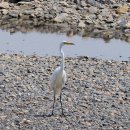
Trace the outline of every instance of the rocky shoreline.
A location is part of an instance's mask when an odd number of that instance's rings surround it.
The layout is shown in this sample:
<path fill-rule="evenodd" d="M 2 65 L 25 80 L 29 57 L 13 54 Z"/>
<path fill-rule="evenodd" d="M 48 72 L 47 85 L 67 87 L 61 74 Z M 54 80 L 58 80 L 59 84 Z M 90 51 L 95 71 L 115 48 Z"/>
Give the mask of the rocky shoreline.
<path fill-rule="evenodd" d="M 57 130 L 61 129 L 66 130 L 70 129 L 73 130 L 93 130 L 97 129 L 108 130 L 129 130 L 130 126 L 130 62 L 123 62 L 103 60 L 93 58 L 83 57 L 71 58 L 65 57 L 65 69 L 67 73 L 67 82 L 64 87 L 62 94 L 62 98 L 64 109 L 66 116 L 64 117 L 60 116 L 61 113 L 60 108 L 60 104 L 58 100 L 55 110 L 55 116 L 48 117 L 47 115 L 51 112 L 52 108 L 53 98 L 53 93 L 49 89 L 49 82 L 50 76 L 55 67 L 59 64 L 60 58 L 58 57 L 48 57 L 30 56 L 2 54 L 0 56 L 0 101 L 1 99 L 0 108 L 0 129 L 3 130 L 11 129 L 15 130 L 19 129 L 23 130 L 27 129 L 40 130 L 46 129 L 47 130 Z"/>
<path fill-rule="evenodd" d="M 51 25 L 53 31 L 57 28 L 62 28 L 61 32 L 65 32 L 66 33 L 71 32 L 70 36 L 78 33 L 79 31 L 81 36 L 86 37 L 90 36 L 95 37 L 99 37 L 103 38 L 107 40 L 114 38 L 117 38 L 125 40 L 129 42 L 130 42 L 130 6 L 129 2 L 126 2 L 120 1 L 120 3 L 115 2 L 115 0 L 111 0 L 111 4 L 105 3 L 101 3 L 97 1 L 96 2 L 92 2 L 92 0 L 82 1 L 71 0 L 65 1 L 66 0 L 59 1 L 47 0 L 49 1 L 41 0 L 34 0 L 36 1 L 31 1 L 27 2 L 21 1 L 17 3 L 1 2 L 0 5 L 0 28 L 10 31 L 12 33 L 19 31 L 22 31 L 27 32 L 28 30 L 32 30 L 36 27 L 36 30 L 43 30 Z"/>

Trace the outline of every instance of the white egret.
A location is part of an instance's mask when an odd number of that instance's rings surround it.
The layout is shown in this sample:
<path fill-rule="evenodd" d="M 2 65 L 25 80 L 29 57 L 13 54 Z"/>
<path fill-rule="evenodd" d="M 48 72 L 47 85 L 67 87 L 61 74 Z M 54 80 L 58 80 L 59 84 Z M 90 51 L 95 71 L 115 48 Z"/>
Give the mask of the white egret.
<path fill-rule="evenodd" d="M 52 115 L 53 115 L 54 108 L 56 99 L 57 99 L 60 94 L 60 100 L 62 112 L 62 115 L 64 115 L 63 110 L 61 97 L 61 93 L 64 83 L 65 85 L 66 77 L 66 73 L 64 69 L 64 53 L 62 49 L 63 46 L 66 45 L 73 45 L 75 44 L 70 42 L 64 41 L 60 44 L 60 46 L 59 50 L 60 48 L 60 53 L 62 58 L 61 65 L 57 68 L 55 69 L 51 77 L 50 82 L 51 82 L 50 87 L 52 91 L 53 89 L 54 93 L 54 100 L 53 104 Z"/>

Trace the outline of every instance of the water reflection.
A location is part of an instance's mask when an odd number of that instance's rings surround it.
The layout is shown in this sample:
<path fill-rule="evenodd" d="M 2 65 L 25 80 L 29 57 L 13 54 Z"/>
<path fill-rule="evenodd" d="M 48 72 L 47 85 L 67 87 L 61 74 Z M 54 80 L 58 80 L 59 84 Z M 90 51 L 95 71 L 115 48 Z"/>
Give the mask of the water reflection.
<path fill-rule="evenodd" d="M 0 28 L 7 31 L 11 33 L 22 32 L 22 33 L 26 33 L 34 31 L 43 33 L 47 32 L 46 33 L 50 32 L 53 33 L 65 33 L 69 36 L 78 35 L 84 37 L 102 38 L 107 41 L 114 38 L 125 40 L 125 41 L 130 42 L 130 38 L 129 33 L 130 33 L 129 29 L 127 29 L 124 31 L 120 28 L 116 29 L 116 30 L 111 28 L 111 29 L 104 30 L 94 26 L 95 25 L 88 25 L 84 28 L 79 28 L 75 25 L 68 25 L 67 23 L 65 24 L 52 23 L 43 21 L 43 19 L 34 18 L 29 20 L 28 18 L 23 19 L 11 18 L 7 16 L 8 17 L 2 17 L 2 19 L 0 21 Z"/>
<path fill-rule="evenodd" d="M 46 33 L 34 32 L 24 33 L 18 32 L 11 35 L 10 34 L 9 32 L 4 31 L 0 31 L 0 52 L 5 53 L 22 53 L 27 55 L 31 55 L 34 54 L 42 56 L 47 55 L 51 56 L 54 55 L 59 55 L 59 45 L 61 41 L 66 40 L 74 42 L 76 45 L 72 47 L 64 47 L 65 55 L 73 57 L 74 56 L 86 56 L 100 58 L 105 59 L 124 60 L 128 60 L 128 57 L 130 57 L 130 44 L 124 41 L 113 39 L 109 41 L 109 44 L 105 44 L 104 40 L 97 38 L 99 39 L 89 38 L 83 38 L 79 36 L 75 35 L 73 37 L 73 35 L 69 37 L 63 34 L 50 33 Z"/>

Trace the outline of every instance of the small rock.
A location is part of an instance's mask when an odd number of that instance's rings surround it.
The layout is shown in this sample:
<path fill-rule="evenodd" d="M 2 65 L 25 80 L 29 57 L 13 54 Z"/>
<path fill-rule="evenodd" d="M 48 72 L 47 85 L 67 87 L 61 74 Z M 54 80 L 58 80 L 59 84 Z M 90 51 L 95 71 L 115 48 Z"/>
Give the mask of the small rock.
<path fill-rule="evenodd" d="M 107 18 L 106 23 L 113 23 L 114 19 L 113 19 L 112 15 L 111 15 Z"/>
<path fill-rule="evenodd" d="M 121 126 L 120 125 L 119 130 L 123 130 L 123 127 Z"/>
<path fill-rule="evenodd" d="M 29 19 L 29 15 L 24 15 L 24 14 L 20 16 L 23 20 L 28 20 Z"/>
<path fill-rule="evenodd" d="M 79 0 L 74 0 L 74 3 L 79 4 L 80 4 L 81 1 Z"/>
<path fill-rule="evenodd" d="M 117 23 L 120 27 L 125 27 L 127 22 L 125 19 L 120 19 L 122 20 L 118 20 Z"/>
<path fill-rule="evenodd" d="M 102 21 L 103 19 L 102 15 L 99 14 L 98 17 L 98 19 Z"/>
<path fill-rule="evenodd" d="M 88 12 L 94 14 L 98 13 L 98 8 L 96 7 L 92 7 L 94 6 L 90 7 L 88 11 L 90 11 Z"/>
<path fill-rule="evenodd" d="M 18 18 L 18 11 L 10 11 L 9 13 L 9 17 L 10 16 L 13 18 Z"/>
<path fill-rule="evenodd" d="M 111 14 L 109 9 L 105 8 L 101 10 L 100 15 L 103 17 L 109 17 Z"/>
<path fill-rule="evenodd" d="M 0 118 L 1 120 L 5 120 L 7 116 L 5 115 L 1 115 Z"/>
<path fill-rule="evenodd" d="M 26 10 L 22 12 L 24 15 L 33 15 L 34 13 L 34 11 L 32 10 Z"/>
<path fill-rule="evenodd" d="M 69 15 L 66 13 L 62 13 L 58 15 L 52 20 L 59 23 L 64 21 L 64 19 Z"/>
<path fill-rule="evenodd" d="M 130 35 L 128 36 L 127 37 L 127 41 L 130 42 Z"/>
<path fill-rule="evenodd" d="M 69 30 L 66 35 L 69 37 L 72 37 L 74 35 L 74 31 L 73 30 Z"/>
<path fill-rule="evenodd" d="M 81 3 L 80 3 L 82 7 L 85 7 L 87 5 L 85 1 L 81 1 Z"/>
<path fill-rule="evenodd" d="M 28 120 L 25 118 L 19 123 L 22 124 L 29 124 L 33 121 Z"/>
<path fill-rule="evenodd" d="M 61 3 L 64 7 L 68 7 L 68 3 L 64 1 L 60 1 L 60 5 Z"/>
<path fill-rule="evenodd" d="M 126 22 L 125 28 L 130 29 L 130 22 L 128 22 L 127 24 Z"/>
<path fill-rule="evenodd" d="M 72 8 L 64 8 L 64 12 L 68 14 L 73 13 L 75 13 L 75 10 Z"/>
<path fill-rule="evenodd" d="M 129 6 L 128 5 L 124 5 L 117 8 L 117 13 L 119 14 L 123 14 L 128 12 Z"/>
<path fill-rule="evenodd" d="M 90 19 L 87 19 L 85 22 L 89 24 L 95 23 Z"/>
<path fill-rule="evenodd" d="M 78 27 L 83 28 L 86 26 L 86 25 L 84 21 L 80 21 L 78 25 Z"/>
<path fill-rule="evenodd" d="M 9 3 L 7 2 L 3 2 L 1 3 L 0 4 L 0 9 L 8 9 L 9 7 Z"/>
<path fill-rule="evenodd" d="M 16 30 L 13 28 L 11 28 L 10 31 L 10 33 L 15 33 Z"/>
<path fill-rule="evenodd" d="M 36 7 L 35 12 L 43 12 L 43 9 L 41 8 L 37 8 Z"/>
<path fill-rule="evenodd" d="M 87 15 L 89 14 L 85 15 L 85 19 L 96 19 L 98 17 L 94 14 Z"/>
<path fill-rule="evenodd" d="M 126 90 L 126 88 L 122 86 L 119 86 L 119 89 L 123 92 L 127 91 Z"/>
<path fill-rule="evenodd" d="M 102 37 L 105 39 L 111 39 L 113 37 L 113 33 L 108 31 L 102 33 Z"/>
<path fill-rule="evenodd" d="M 120 96 L 118 100 L 120 104 L 124 104 L 122 103 L 124 102 L 122 97 Z"/>
<path fill-rule="evenodd" d="M 90 121 L 86 121 L 85 124 L 86 126 L 90 127 L 92 125 Z"/>
<path fill-rule="evenodd" d="M 3 9 L 2 12 L 3 15 L 7 15 L 8 14 L 8 10 L 7 9 Z"/>

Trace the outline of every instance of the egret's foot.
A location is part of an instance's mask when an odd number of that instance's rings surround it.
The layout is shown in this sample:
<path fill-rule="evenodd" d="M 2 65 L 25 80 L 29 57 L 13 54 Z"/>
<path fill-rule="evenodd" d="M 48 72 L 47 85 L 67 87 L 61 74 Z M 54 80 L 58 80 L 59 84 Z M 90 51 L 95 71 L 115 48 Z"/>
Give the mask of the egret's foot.
<path fill-rule="evenodd" d="M 54 116 L 54 113 L 52 109 L 52 113 L 49 115 Z"/>
<path fill-rule="evenodd" d="M 49 117 L 53 116 L 52 112 L 51 114 L 48 114 L 47 117 Z"/>
<path fill-rule="evenodd" d="M 65 117 L 67 115 L 63 114 L 62 113 L 61 117 Z"/>
<path fill-rule="evenodd" d="M 64 112 L 62 110 L 61 116 L 64 117 L 66 116 Z"/>
<path fill-rule="evenodd" d="M 34 115 L 34 117 L 47 117 L 49 116 L 44 114 L 42 115 L 38 114 L 40 115 Z"/>

